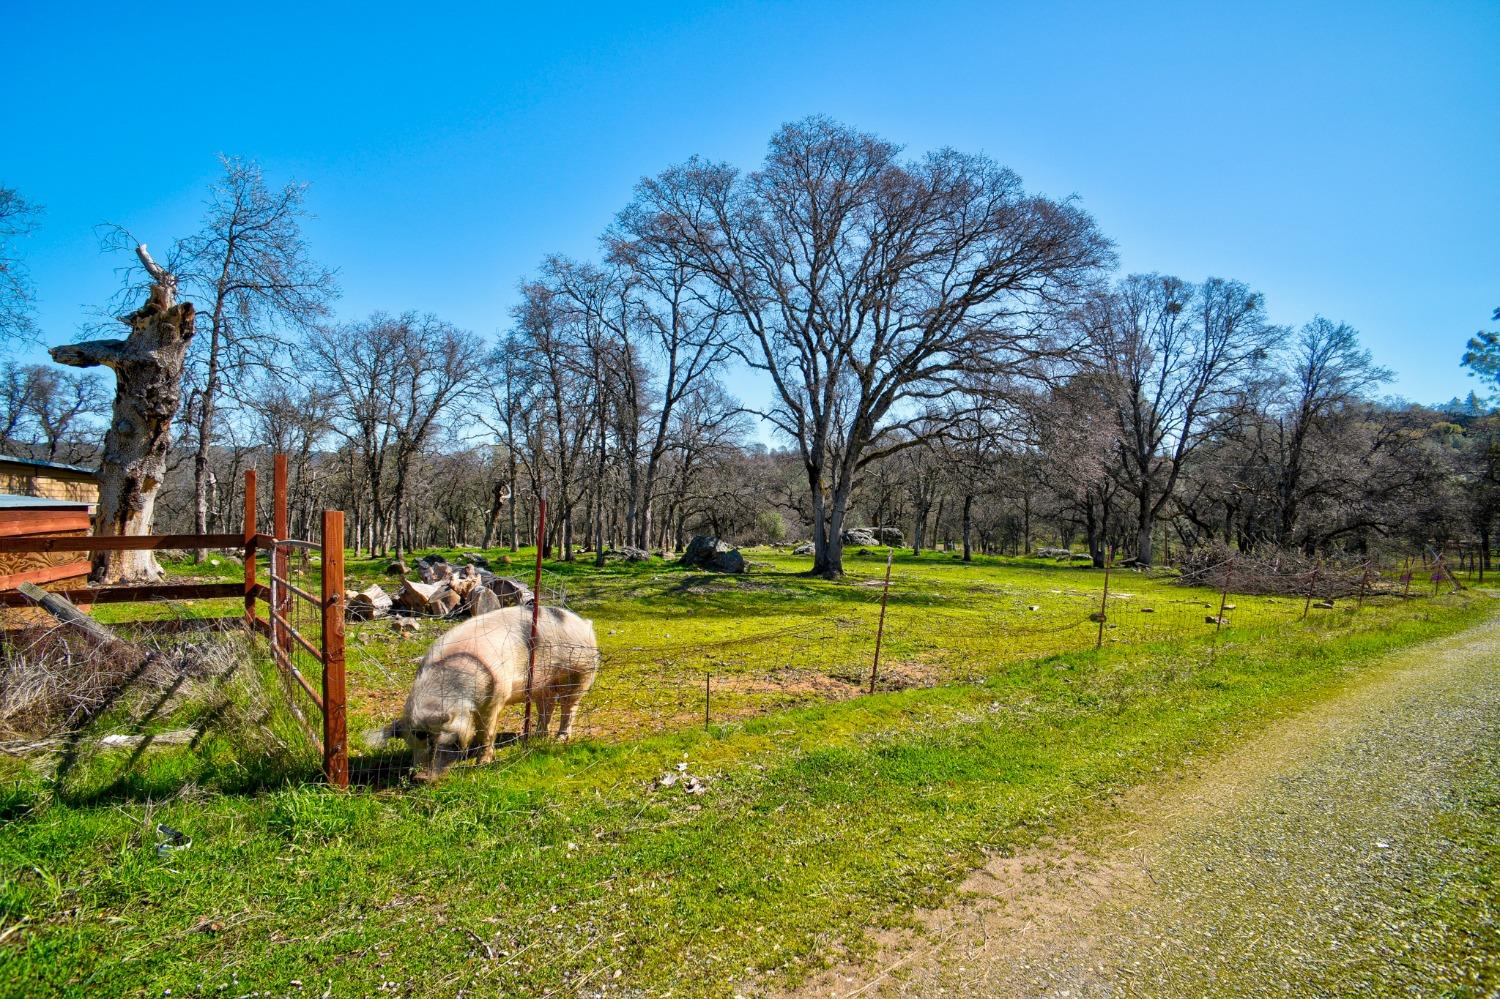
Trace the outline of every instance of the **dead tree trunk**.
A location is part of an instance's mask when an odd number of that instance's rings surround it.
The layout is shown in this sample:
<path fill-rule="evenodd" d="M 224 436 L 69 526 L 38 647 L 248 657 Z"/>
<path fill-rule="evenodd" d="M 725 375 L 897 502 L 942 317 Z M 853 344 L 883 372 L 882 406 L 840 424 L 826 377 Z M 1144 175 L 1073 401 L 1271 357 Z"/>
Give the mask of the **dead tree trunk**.
<path fill-rule="evenodd" d="M 143 243 L 136 252 L 153 281 L 147 303 L 120 319 L 131 330 L 126 339 L 90 341 L 53 348 L 50 353 L 55 362 L 76 367 L 108 366 L 117 376 L 112 421 L 105 437 L 100 476 L 100 495 L 94 530 L 100 535 L 143 535 L 151 533 L 156 496 L 164 477 L 171 444 L 172 421 L 180 403 L 183 371 L 188 346 L 195 332 L 195 311 L 192 302 L 176 303 L 176 278 L 154 262 Z M 99 583 L 154 582 L 163 575 L 151 551 L 96 552 L 93 576 Z"/>

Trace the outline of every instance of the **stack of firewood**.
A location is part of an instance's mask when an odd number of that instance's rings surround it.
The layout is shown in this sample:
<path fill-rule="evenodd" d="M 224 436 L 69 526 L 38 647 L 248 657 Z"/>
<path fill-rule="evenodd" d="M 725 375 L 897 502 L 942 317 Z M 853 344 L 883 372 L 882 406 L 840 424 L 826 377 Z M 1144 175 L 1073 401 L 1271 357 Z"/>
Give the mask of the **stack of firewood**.
<path fill-rule="evenodd" d="M 486 568 L 473 564 L 455 567 L 434 554 L 417 562 L 419 580 L 402 579 L 402 586 L 393 596 L 376 583 L 362 591 L 347 591 L 346 596 L 347 615 L 354 620 L 375 620 L 391 614 L 447 618 L 474 616 L 507 607 L 529 605 L 535 599 L 529 587 L 515 579 L 497 576 Z"/>

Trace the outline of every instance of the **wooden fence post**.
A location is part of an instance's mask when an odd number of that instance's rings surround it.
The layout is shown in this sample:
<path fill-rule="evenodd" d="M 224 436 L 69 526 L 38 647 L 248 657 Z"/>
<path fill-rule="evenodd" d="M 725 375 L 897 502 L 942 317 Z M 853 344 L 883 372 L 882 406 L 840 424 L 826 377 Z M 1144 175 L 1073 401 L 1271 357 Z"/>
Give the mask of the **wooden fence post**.
<path fill-rule="evenodd" d="M 349 778 L 346 711 L 344 573 L 344 513 L 337 510 L 326 510 L 323 514 L 321 545 L 322 558 L 321 625 L 324 769 L 327 781 L 336 787 L 347 787 Z"/>
<path fill-rule="evenodd" d="M 545 488 L 539 497 L 538 508 L 537 544 L 534 576 L 533 601 L 525 695 L 525 707 L 522 736 L 524 741 L 530 738 L 531 730 L 533 678 L 535 667 L 541 597 L 542 550 L 541 539 L 545 537 L 547 500 Z"/>
<path fill-rule="evenodd" d="M 252 468 L 245 472 L 244 499 L 244 521 L 243 525 L 244 543 L 243 561 L 244 575 L 244 610 L 247 629 L 254 630 L 257 615 L 255 607 L 256 599 L 255 592 L 257 572 L 256 470 Z"/>
<path fill-rule="evenodd" d="M 1230 556 L 1225 566 L 1225 573 L 1221 593 L 1221 601 L 1216 619 L 1216 636 L 1222 628 L 1224 621 L 1224 615 L 1227 605 L 1227 598 L 1231 582 L 1233 567 L 1233 557 Z"/>
<path fill-rule="evenodd" d="M 1322 563 L 1320 558 L 1310 573 L 1310 578 L 1302 615 L 1302 621 L 1307 619 L 1315 592 L 1320 570 Z"/>
<path fill-rule="evenodd" d="M 883 638 L 883 630 L 887 607 L 889 586 L 893 555 L 893 549 L 888 547 L 888 554 L 881 599 L 881 603 L 869 689 L 870 694 L 875 693 L 881 649 Z"/>

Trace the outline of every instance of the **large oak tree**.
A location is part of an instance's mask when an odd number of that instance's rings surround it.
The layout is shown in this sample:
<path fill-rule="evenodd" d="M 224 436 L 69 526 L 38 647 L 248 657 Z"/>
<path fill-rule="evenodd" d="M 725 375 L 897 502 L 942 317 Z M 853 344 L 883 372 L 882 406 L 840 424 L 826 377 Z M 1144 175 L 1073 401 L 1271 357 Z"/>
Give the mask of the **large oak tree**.
<path fill-rule="evenodd" d="M 763 167 L 747 175 L 727 165 L 691 160 L 639 185 L 636 207 L 653 215 L 649 231 L 685 252 L 695 268 L 723 289 L 739 326 L 738 353 L 749 366 L 766 373 L 774 389 L 774 401 L 758 413 L 795 443 L 806 474 L 813 515 L 814 573 L 832 578 L 843 572 L 841 532 L 861 468 L 910 444 L 924 405 L 976 374 L 1015 374 L 1047 352 L 1050 317 L 1074 300 L 1111 258 L 1111 246 L 1077 204 L 1027 193 L 1016 175 L 986 158 L 945 149 L 905 162 L 898 146 L 820 116 L 787 124 L 773 137 Z"/>

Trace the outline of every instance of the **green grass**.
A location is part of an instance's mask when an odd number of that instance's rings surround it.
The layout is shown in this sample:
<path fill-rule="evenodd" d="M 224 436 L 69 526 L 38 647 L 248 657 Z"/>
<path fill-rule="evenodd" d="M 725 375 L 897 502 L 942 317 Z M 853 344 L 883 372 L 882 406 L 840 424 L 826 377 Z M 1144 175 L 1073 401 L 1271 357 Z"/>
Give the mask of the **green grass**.
<path fill-rule="evenodd" d="M 641 564 L 544 563 L 543 587 L 549 602 L 562 602 L 595 622 L 605 664 L 582 712 L 579 733 L 598 739 L 634 738 L 640 732 L 682 727 L 702 720 L 705 675 L 711 676 L 713 718 L 726 720 L 857 695 L 865 688 L 873 655 L 885 553 L 847 557 L 848 578 L 835 584 L 805 576 L 812 560 L 764 548 L 747 552 L 754 571 L 739 578 L 692 572 L 660 559 Z M 1040 560 L 981 557 L 966 565 L 947 553 L 900 554 L 895 557 L 879 684 L 882 689 L 929 685 L 984 675 L 998 665 L 1095 647 L 1100 627 L 1088 618 L 1100 609 L 1104 572 Z M 1219 610 L 1219 593 L 1176 586 L 1170 578 L 1114 571 L 1104 643 L 1117 646 L 1200 637 L 1214 630 L 1205 620 Z M 446 622 L 429 621 L 417 635 L 398 636 L 386 621 L 350 624 L 347 636 L 351 729 L 382 725 L 398 711 L 420 656 Z M 1301 599 L 1235 596 L 1227 613 L 1231 633 L 1300 622 L 1305 606 Z M 385 559 L 348 559 L 346 585 L 357 590 L 375 581 L 394 590 Z M 486 551 L 496 570 L 531 583 L 535 551 Z M 240 578 L 241 566 L 226 559 L 218 567 L 169 564 L 169 572 L 186 578 Z M 1341 601 L 1335 610 L 1312 609 L 1311 626 L 1338 631 L 1355 616 L 1354 601 Z M 173 605 L 187 615 L 213 617 L 239 614 L 239 601 L 221 599 Z M 315 640 L 319 629 L 313 609 L 295 601 L 299 629 Z M 321 585 L 316 562 L 293 578 L 312 593 Z M 115 604 L 100 609 L 105 620 L 124 621 L 134 611 Z M 1376 613 L 1386 596 L 1371 602 L 1363 613 Z M 456 562 L 463 550 L 437 549 Z"/>
<path fill-rule="evenodd" d="M 939 555 L 898 559 L 886 636 L 892 676 L 913 686 L 855 698 L 850 691 L 803 689 L 812 675 L 864 680 L 872 636 L 883 560 L 854 558 L 852 579 L 834 585 L 796 575 L 808 560 L 755 552 L 764 569 L 743 580 L 706 577 L 662 565 L 548 566 L 550 584 L 597 624 L 606 658 L 585 738 L 565 748 L 503 749 L 495 767 L 458 769 L 439 786 L 339 793 L 293 782 L 252 793 L 217 793 L 211 767 L 176 785 L 163 778 L 88 807 L 57 802 L 25 813 L 0 831 L 0 990 L 15 994 L 229 994 L 334 986 L 334 994 L 371 994 L 393 981 L 403 994 L 572 994 L 590 989 L 676 996 L 754 993 L 870 945 L 862 928 L 904 921 L 912 906 L 935 902 L 987 852 L 1012 849 L 1067 825 L 1119 789 L 1151 778 L 1273 716 L 1326 695 L 1381 652 L 1463 628 L 1490 612 L 1491 600 L 1467 595 L 1326 611 L 1300 623 L 1300 601 L 1236 597 L 1231 626 L 1215 639 L 1202 618 L 1214 595 L 1116 573 L 1105 649 L 1093 653 L 1100 573 L 995 559 L 967 568 Z M 426 640 L 400 642 L 374 623 L 365 642 L 351 636 L 351 698 L 357 713 L 385 706 L 374 678 L 400 692 Z M 724 679 L 725 722 L 700 729 L 702 670 Z M 680 762 L 710 783 L 703 796 L 652 784 Z M 156 822 L 192 836 L 191 849 L 157 856 Z M 371 576 L 385 563 L 353 562 L 354 575 Z M 666 693 L 692 690 L 685 706 Z"/>

